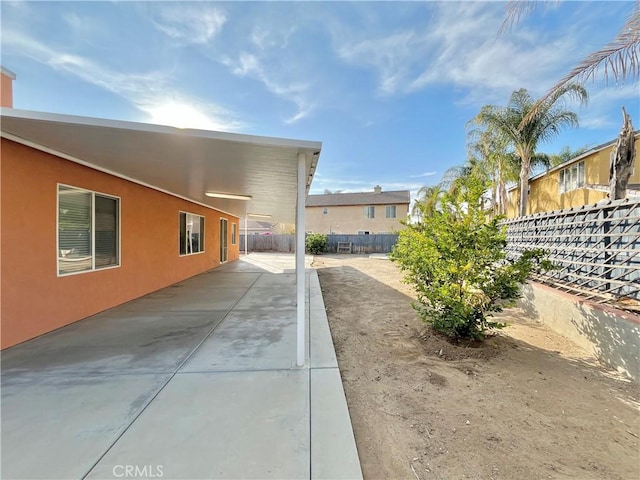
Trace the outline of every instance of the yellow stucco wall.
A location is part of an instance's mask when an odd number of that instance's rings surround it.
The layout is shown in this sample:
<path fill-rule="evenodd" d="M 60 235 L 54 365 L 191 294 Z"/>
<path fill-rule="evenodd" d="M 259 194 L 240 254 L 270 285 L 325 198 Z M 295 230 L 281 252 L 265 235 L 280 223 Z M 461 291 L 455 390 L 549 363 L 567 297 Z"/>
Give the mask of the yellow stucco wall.
<path fill-rule="evenodd" d="M 367 231 L 372 234 L 381 233 L 392 233 L 405 228 L 399 221 L 407 218 L 409 208 L 408 204 L 389 204 L 396 206 L 396 218 L 386 218 L 386 205 L 375 205 L 375 218 L 370 219 L 365 217 L 364 205 L 346 206 L 306 207 L 305 231 L 314 233 L 356 234 L 360 231 Z M 323 213 L 324 208 L 327 208 L 327 214 Z"/>
<path fill-rule="evenodd" d="M 528 214 L 532 214 L 569 208 L 596 203 L 607 197 L 607 192 L 585 187 L 562 193 L 559 190 L 560 171 L 569 166 L 584 160 L 585 170 L 585 185 L 608 185 L 609 179 L 610 155 L 613 149 L 613 144 L 603 149 L 586 156 L 574 162 L 564 165 L 562 169 L 552 171 L 547 174 L 532 180 L 530 186 Z M 519 195 L 519 189 L 515 188 L 508 193 L 507 217 L 512 218 L 517 216 L 517 206 Z M 632 185 L 640 183 L 640 169 L 636 168 L 629 181 Z M 635 146 L 636 152 L 640 151 L 640 137 L 636 137 Z M 636 166 L 640 155 L 636 154 Z"/>

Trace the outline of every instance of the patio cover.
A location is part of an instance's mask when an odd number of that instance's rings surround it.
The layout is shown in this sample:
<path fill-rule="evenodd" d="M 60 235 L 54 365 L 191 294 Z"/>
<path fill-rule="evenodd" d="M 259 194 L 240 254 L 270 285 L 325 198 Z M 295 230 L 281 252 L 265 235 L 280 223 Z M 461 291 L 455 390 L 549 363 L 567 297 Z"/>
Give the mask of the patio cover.
<path fill-rule="evenodd" d="M 2 137 L 161 191 L 244 218 L 253 213 L 268 217 L 275 222 L 296 224 L 297 366 L 303 366 L 306 360 L 305 333 L 304 216 L 305 200 L 311 184 L 322 146 L 321 142 L 305 141 L 179 128 L 132 122 L 0 108 L 0 129 Z M 249 200 L 208 197 L 205 192 L 250 196 Z"/>
<path fill-rule="evenodd" d="M 133 122 L 0 108 L 2 137 L 21 143 L 173 195 L 235 215 L 242 218 L 251 213 L 269 215 L 272 222 L 295 223 L 298 155 L 303 154 L 305 161 L 305 198 L 311 184 L 322 146 L 321 142 L 294 140 L 164 126 Z M 206 191 L 252 196 L 250 201 L 206 197 Z"/>

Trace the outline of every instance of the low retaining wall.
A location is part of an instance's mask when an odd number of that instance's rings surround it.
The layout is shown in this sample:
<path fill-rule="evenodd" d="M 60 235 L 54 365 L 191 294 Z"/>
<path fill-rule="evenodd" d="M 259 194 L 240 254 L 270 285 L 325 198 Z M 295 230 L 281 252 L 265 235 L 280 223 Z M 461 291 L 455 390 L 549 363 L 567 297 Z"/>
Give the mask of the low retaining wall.
<path fill-rule="evenodd" d="M 640 382 L 640 316 L 632 313 L 621 311 L 605 305 L 593 303 L 572 295 L 535 282 L 530 282 L 523 287 L 523 297 L 517 304 L 532 318 L 545 324 L 555 331 L 569 338 L 577 344 L 595 355 L 602 363 L 619 371 Z"/>

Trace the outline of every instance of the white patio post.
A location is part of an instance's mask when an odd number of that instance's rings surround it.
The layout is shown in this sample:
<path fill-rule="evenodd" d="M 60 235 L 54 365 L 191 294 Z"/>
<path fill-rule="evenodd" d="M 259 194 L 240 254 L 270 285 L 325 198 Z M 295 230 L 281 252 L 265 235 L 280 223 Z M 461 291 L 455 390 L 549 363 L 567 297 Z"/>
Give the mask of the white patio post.
<path fill-rule="evenodd" d="M 248 255 L 248 215 L 245 215 L 244 224 L 245 236 L 244 236 L 245 256 Z"/>
<path fill-rule="evenodd" d="M 305 218 L 306 174 L 306 155 L 298 152 L 297 183 L 296 227 L 296 246 L 295 251 L 296 273 L 297 313 L 297 366 L 304 366 L 306 357 L 305 340 L 305 242 Z"/>

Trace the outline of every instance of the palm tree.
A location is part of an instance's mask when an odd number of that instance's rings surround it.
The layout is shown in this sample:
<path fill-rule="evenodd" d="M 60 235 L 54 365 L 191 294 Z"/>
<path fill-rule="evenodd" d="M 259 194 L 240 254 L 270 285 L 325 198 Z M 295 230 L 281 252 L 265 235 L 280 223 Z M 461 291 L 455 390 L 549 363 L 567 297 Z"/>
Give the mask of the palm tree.
<path fill-rule="evenodd" d="M 562 148 L 559 153 L 555 154 L 549 155 L 550 167 L 555 167 L 562 164 L 574 159 L 582 155 L 591 150 L 592 146 L 591 145 L 587 145 L 574 150 L 572 150 L 568 145 Z"/>
<path fill-rule="evenodd" d="M 604 68 L 604 77 L 607 82 L 611 74 L 616 84 L 624 83 L 627 79 L 638 79 L 640 75 L 640 0 L 636 0 L 627 20 L 612 42 L 590 54 L 580 62 L 535 103 L 533 107 L 523 121 L 529 121 L 532 116 L 536 115 L 538 109 L 558 92 L 575 81 L 583 84 L 588 80 L 595 77 L 598 72 Z M 510 0 L 507 4 L 507 15 L 499 32 L 503 32 L 519 21 L 520 17 L 529 13 L 535 8 L 538 2 L 532 1 Z"/>
<path fill-rule="evenodd" d="M 520 192 L 519 212 L 520 216 L 526 215 L 527 208 L 528 184 L 532 161 L 536 156 L 536 151 L 539 144 L 549 140 L 560 132 L 563 127 L 567 126 L 574 127 L 578 126 L 578 118 L 576 113 L 565 108 L 564 101 L 567 97 L 573 97 L 585 104 L 588 99 L 588 94 L 585 88 L 577 84 L 567 84 L 541 103 L 534 115 L 529 115 L 536 102 L 524 88 L 513 92 L 506 107 L 490 105 L 484 106 L 479 113 L 472 121 L 480 126 L 500 132 L 510 141 L 520 162 L 520 172 L 519 176 Z M 530 120 L 523 121 L 528 115 Z"/>
<path fill-rule="evenodd" d="M 412 208 L 412 217 L 416 218 L 420 222 L 424 217 L 432 214 L 438 207 L 440 196 L 442 192 L 440 186 L 437 185 L 433 186 L 423 186 L 417 193 L 416 199 Z"/>
<path fill-rule="evenodd" d="M 490 128 L 476 128 L 470 130 L 467 135 L 468 141 L 467 149 L 469 158 L 482 166 L 483 174 L 490 182 L 491 196 L 491 204 L 494 214 L 502 215 L 506 213 L 506 183 L 512 181 L 516 181 L 518 177 L 519 163 L 516 156 L 512 152 L 508 151 L 509 139 L 498 131 Z M 472 120 L 467 126 L 473 126 Z"/>
<path fill-rule="evenodd" d="M 469 159 L 466 164 L 451 167 L 444 172 L 438 186 L 442 192 L 446 192 L 454 195 L 458 193 L 465 179 L 474 175 L 485 178 L 481 166 L 473 159 Z"/>

